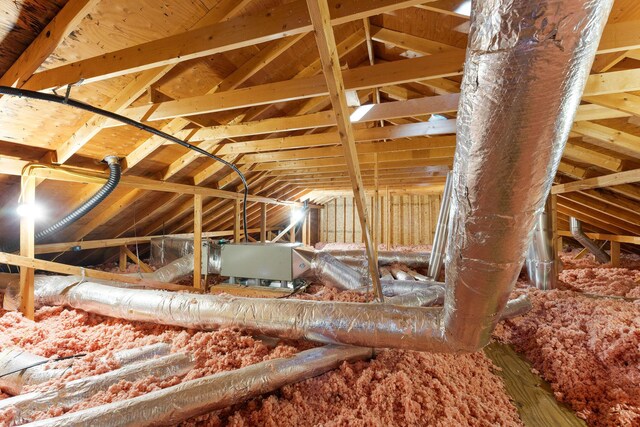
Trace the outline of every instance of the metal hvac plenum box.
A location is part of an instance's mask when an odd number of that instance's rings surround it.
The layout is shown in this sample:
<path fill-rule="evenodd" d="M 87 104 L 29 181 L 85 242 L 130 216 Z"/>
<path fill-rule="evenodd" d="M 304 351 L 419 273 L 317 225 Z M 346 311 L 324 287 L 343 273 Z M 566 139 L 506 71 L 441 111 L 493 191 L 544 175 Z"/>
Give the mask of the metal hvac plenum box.
<path fill-rule="evenodd" d="M 239 244 L 225 244 L 221 246 L 221 275 L 232 277 L 261 279 L 279 281 L 290 281 L 294 280 L 293 263 L 294 256 L 293 252 L 294 248 L 299 247 L 300 243 L 241 243 Z"/>

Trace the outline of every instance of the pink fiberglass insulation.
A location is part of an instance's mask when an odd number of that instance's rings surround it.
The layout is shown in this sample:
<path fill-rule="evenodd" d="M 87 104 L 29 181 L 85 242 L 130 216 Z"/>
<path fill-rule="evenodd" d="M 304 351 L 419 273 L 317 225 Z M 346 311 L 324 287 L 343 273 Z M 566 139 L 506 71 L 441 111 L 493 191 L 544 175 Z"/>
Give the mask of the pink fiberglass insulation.
<path fill-rule="evenodd" d="M 272 348 L 258 340 L 231 329 L 208 332 L 183 329 L 138 322 L 130 322 L 108 318 L 80 311 L 46 307 L 37 311 L 35 323 L 14 312 L 0 312 L 0 349 L 10 346 L 15 346 L 45 357 L 69 356 L 80 353 L 89 353 L 84 358 L 74 360 L 68 372 L 60 379 L 26 390 L 31 391 L 37 388 L 55 387 L 74 379 L 100 374 L 119 367 L 112 356 L 114 351 L 139 347 L 159 342 L 171 343 L 174 351 L 182 351 L 192 355 L 197 365 L 184 377 L 161 380 L 151 377 L 132 383 L 124 380 L 105 391 L 96 394 L 89 400 L 70 408 L 53 407 L 45 413 L 36 414 L 35 419 L 57 416 L 67 412 L 134 397 L 153 390 L 170 386 L 185 380 L 193 379 L 223 371 L 236 369 L 272 358 L 291 356 L 299 350 L 292 345 L 283 342 Z M 0 426 L 8 426 L 14 416 L 10 411 L 0 412 Z M 0 398 L 8 397 L 3 394 Z"/>
<path fill-rule="evenodd" d="M 640 303 L 606 296 L 636 298 L 640 296 L 640 284 L 634 282 L 640 277 L 637 256 L 622 257 L 623 268 L 613 268 L 608 265 L 600 266 L 591 259 L 573 261 L 574 253 L 562 254 L 565 269 L 561 274 L 561 289 L 550 291 L 527 289 L 533 304 L 533 310 L 524 316 L 504 322 L 496 328 L 496 336 L 510 343 L 532 363 L 536 371 L 550 383 L 558 399 L 567 403 L 592 426 L 640 426 Z M 519 292 L 524 287 L 520 281 Z"/>
<path fill-rule="evenodd" d="M 474 426 L 517 426 L 521 425 L 516 409 L 510 402 L 498 377 L 492 373 L 493 364 L 481 353 L 459 356 L 391 350 L 385 350 L 370 362 L 345 363 L 338 369 L 318 377 L 297 384 L 286 386 L 272 395 L 252 400 L 231 412 L 227 411 L 194 419 L 184 424 L 192 426 L 356 426 L 445 426 L 463 425 Z"/>

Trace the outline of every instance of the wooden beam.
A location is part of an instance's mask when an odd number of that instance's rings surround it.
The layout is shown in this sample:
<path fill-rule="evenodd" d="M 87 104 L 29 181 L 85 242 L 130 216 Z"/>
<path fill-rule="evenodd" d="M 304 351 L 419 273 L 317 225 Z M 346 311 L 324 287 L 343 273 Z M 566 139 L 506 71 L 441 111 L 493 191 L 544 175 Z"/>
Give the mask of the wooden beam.
<path fill-rule="evenodd" d="M 25 83 L 25 87 L 34 90 L 42 90 L 80 81 L 93 82 L 198 58 L 258 44 L 291 35 L 309 32 L 312 28 L 304 1 L 299 0 L 256 15 L 236 18 L 223 22 L 194 29 L 183 33 L 123 49 L 37 73 Z M 332 0 L 331 11 L 331 25 L 337 25 L 416 4 L 420 0 L 354 0 L 347 3 L 337 0 Z"/>
<path fill-rule="evenodd" d="M 26 80 L 32 76 L 42 64 L 58 46 L 78 25 L 100 0 L 69 0 L 13 64 L 3 75 L 0 79 L 0 85 L 15 87 L 22 87 Z"/>
<path fill-rule="evenodd" d="M 127 283 L 154 289 L 158 289 L 195 292 L 194 288 L 185 286 L 178 285 L 155 281 L 138 277 L 80 267 L 68 265 L 50 261 L 41 260 L 29 257 L 0 252 L 0 263 L 19 266 L 33 270 L 41 270 L 63 274 L 83 276 L 89 278 Z"/>
<path fill-rule="evenodd" d="M 194 262 L 193 285 L 196 289 L 201 289 L 204 287 L 202 281 L 202 214 L 203 200 L 201 195 L 194 195 Z"/>
<path fill-rule="evenodd" d="M 133 176 L 122 176 L 119 185 L 123 186 L 136 188 L 149 191 L 167 192 L 193 195 L 198 194 L 207 197 L 216 197 L 224 199 L 233 199 L 238 200 L 243 198 L 243 194 L 231 191 L 219 190 L 202 187 L 156 180 Z M 83 183 L 96 183 L 103 184 L 108 179 L 105 173 L 44 165 L 33 165 L 30 174 L 38 178 Z M 300 203 L 273 199 L 266 197 L 253 195 L 249 195 L 248 200 L 254 202 L 262 202 L 286 205 L 301 205 Z M 26 165 L 27 162 L 22 162 Z"/>
<path fill-rule="evenodd" d="M 640 236 L 619 235 L 602 233 L 594 233 L 588 232 L 584 234 L 586 234 L 590 239 L 595 240 L 604 240 L 613 241 L 621 243 L 626 243 L 640 245 Z M 559 236 L 572 237 L 571 231 L 562 230 L 564 231 L 559 231 Z"/>
<path fill-rule="evenodd" d="M 382 43 L 388 44 L 425 55 L 429 55 L 447 52 L 464 50 L 453 46 L 393 30 L 382 27 L 371 25 L 371 30 L 372 40 Z"/>
<path fill-rule="evenodd" d="M 315 33 L 316 41 L 323 67 L 324 76 L 335 115 L 346 162 L 350 177 L 368 259 L 369 270 L 373 285 L 376 298 L 382 302 L 383 298 L 378 269 L 377 252 L 373 245 L 367 210 L 366 202 L 353 129 L 350 122 L 345 92 L 345 85 L 339 65 L 339 59 L 336 49 L 336 43 L 330 19 L 330 10 L 326 0 L 307 0 L 307 5 Z"/>
<path fill-rule="evenodd" d="M 125 250 L 126 246 L 120 246 L 119 251 L 119 269 L 121 272 L 125 272 L 127 268 L 127 254 Z"/>
<path fill-rule="evenodd" d="M 90 240 L 86 241 L 68 242 L 36 245 L 35 250 L 35 254 L 52 253 L 59 253 L 59 252 L 97 249 L 122 246 L 126 245 L 141 244 L 149 243 L 153 239 L 166 237 L 185 238 L 192 238 L 195 236 L 191 233 L 185 233 L 181 234 L 168 234 L 118 238 L 114 239 Z M 220 231 L 206 232 L 201 235 L 204 237 L 216 237 L 233 236 L 234 230 L 224 230 Z M 257 227 L 249 230 L 252 234 L 260 231 Z"/>
<path fill-rule="evenodd" d="M 265 243 L 267 239 L 266 237 L 267 233 L 267 206 L 265 203 L 261 203 L 260 228 L 260 242 Z"/>
<path fill-rule="evenodd" d="M 29 211 L 20 218 L 20 256 L 33 258 L 35 254 L 35 232 L 34 228 L 35 222 L 35 193 L 36 183 L 35 178 L 28 176 L 23 176 L 21 182 L 21 198 L 20 203 L 26 206 Z M 34 320 L 34 269 L 28 266 L 21 266 L 20 270 L 19 293 L 19 310 L 27 319 Z"/>
<path fill-rule="evenodd" d="M 615 241 L 611 241 L 610 244 L 610 251 L 611 263 L 612 267 L 620 267 L 620 242 Z"/>
<path fill-rule="evenodd" d="M 318 75 L 266 84 L 219 93 L 204 95 L 156 104 L 153 105 L 153 112 L 147 117 L 149 106 L 133 107 L 126 110 L 122 113 L 131 119 L 154 121 L 254 106 L 329 95 L 323 76 Z M 393 84 L 400 84 L 418 80 L 461 75 L 464 52 L 450 52 L 431 56 L 402 60 L 345 70 L 344 75 L 345 89 L 350 90 L 361 90 Z"/>
<path fill-rule="evenodd" d="M 640 137 L 602 125 L 586 121 L 574 124 L 571 131 L 587 137 L 593 138 L 596 140 L 588 140 L 590 144 L 595 145 L 608 150 L 615 151 L 628 156 L 640 159 Z"/>
<path fill-rule="evenodd" d="M 575 191 L 580 191 L 589 189 L 613 186 L 622 184 L 635 183 L 640 181 L 640 169 L 636 169 L 628 171 L 612 174 L 597 177 L 585 179 L 564 184 L 554 185 L 551 190 L 551 194 L 560 194 Z"/>
<path fill-rule="evenodd" d="M 603 95 L 583 97 L 583 100 L 595 104 L 637 116 L 640 116 L 640 96 L 635 95 L 622 92 L 624 93 L 616 93 Z"/>
<path fill-rule="evenodd" d="M 152 273 L 154 270 L 141 260 L 139 259 L 137 255 L 132 252 L 127 246 L 122 246 L 123 251 L 125 255 L 131 259 L 135 264 L 139 266 L 143 273 Z"/>

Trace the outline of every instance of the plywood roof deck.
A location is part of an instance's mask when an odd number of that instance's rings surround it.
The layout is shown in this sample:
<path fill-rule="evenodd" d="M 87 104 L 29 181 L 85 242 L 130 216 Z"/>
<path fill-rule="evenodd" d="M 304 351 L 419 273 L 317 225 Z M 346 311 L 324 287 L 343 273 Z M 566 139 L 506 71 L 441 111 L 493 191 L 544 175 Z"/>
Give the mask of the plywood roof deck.
<path fill-rule="evenodd" d="M 234 162 L 247 174 L 252 194 L 321 203 L 351 186 L 315 39 L 305 1 L 233 0 L 100 1 L 96 0 L 0 1 L 0 83 L 61 93 L 72 83 L 71 97 L 141 120 Z M 463 0 L 413 1 L 355 0 L 344 3 L 329 1 L 342 77 L 347 90 L 355 93 L 363 105 L 381 101 L 383 119 L 352 124 L 365 188 L 373 188 L 376 160 L 379 186 L 410 192 L 439 191 L 452 161 L 455 145 L 455 113 L 469 25 L 468 18 L 458 10 Z M 29 100 L 4 97 L 0 99 L 0 158 L 5 166 L 49 161 L 91 169 L 105 169 L 98 161 L 113 153 L 125 159 L 125 175 L 238 191 L 240 183 L 228 168 L 143 133 L 76 110 Z M 556 182 L 560 184 L 640 169 L 640 5 L 634 0 L 616 0 Z M 113 238 L 141 234 L 192 232 L 192 197 L 122 187 L 82 220 L 55 237 L 55 241 Z M 588 231 L 640 236 L 640 189 L 637 175 L 617 185 L 597 183 L 590 188 L 558 194 L 559 226 L 566 228 L 569 215 L 583 220 Z M 38 198 L 48 207 L 51 222 L 85 200 L 98 186 L 46 180 L 37 187 Z M 17 220 L 14 214 L 20 180 L 6 167 L 0 174 L 0 235 L 9 240 L 17 240 Z M 234 201 L 203 197 L 204 232 L 232 225 Z M 286 206 L 272 206 L 269 216 L 271 226 L 287 219 Z M 250 228 L 259 225 L 258 205 L 250 206 Z M 429 121 L 432 112 L 449 120 Z M 56 16 L 55 25 L 44 28 Z"/>

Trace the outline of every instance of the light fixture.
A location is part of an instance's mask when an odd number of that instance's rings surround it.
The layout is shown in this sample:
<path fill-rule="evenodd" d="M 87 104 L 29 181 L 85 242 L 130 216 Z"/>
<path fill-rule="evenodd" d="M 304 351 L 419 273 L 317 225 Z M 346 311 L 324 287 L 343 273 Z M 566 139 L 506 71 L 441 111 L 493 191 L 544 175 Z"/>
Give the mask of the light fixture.
<path fill-rule="evenodd" d="M 351 114 L 350 118 L 350 122 L 356 122 L 363 118 L 366 114 L 373 106 L 373 104 L 367 104 L 359 107 Z"/>
<path fill-rule="evenodd" d="M 294 208 L 291 212 L 291 223 L 294 224 L 300 222 L 304 217 L 304 212 L 302 209 L 298 209 Z"/>
<path fill-rule="evenodd" d="M 18 215 L 23 218 L 42 219 L 44 216 L 44 211 L 40 205 L 36 204 L 30 204 L 20 203 L 17 208 L 16 211 Z"/>

